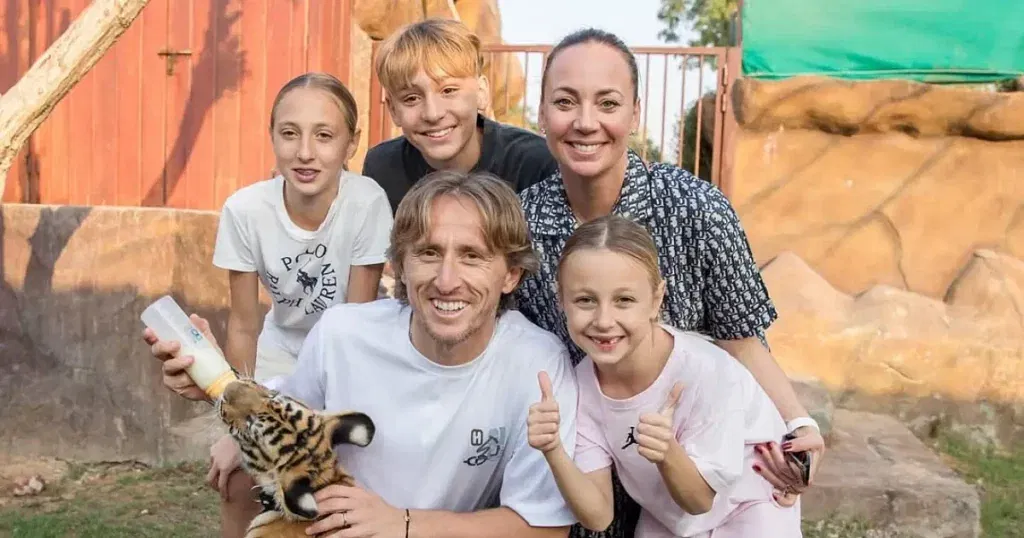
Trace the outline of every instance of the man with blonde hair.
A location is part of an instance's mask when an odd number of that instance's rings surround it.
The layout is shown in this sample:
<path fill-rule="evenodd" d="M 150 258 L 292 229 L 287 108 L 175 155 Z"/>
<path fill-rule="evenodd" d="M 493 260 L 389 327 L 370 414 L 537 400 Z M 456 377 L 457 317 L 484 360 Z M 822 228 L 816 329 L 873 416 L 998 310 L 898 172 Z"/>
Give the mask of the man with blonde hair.
<path fill-rule="evenodd" d="M 483 72 L 479 38 L 460 22 L 446 19 L 427 19 L 404 27 L 387 38 L 378 49 L 375 70 L 385 93 L 386 105 L 392 120 L 402 131 L 402 135 L 372 147 L 364 159 L 363 174 L 376 180 L 387 193 L 393 209 L 397 207 L 403 196 L 421 178 L 434 170 L 486 171 L 508 182 L 517 192 L 553 174 L 557 166 L 543 138 L 531 131 L 493 121 L 481 113 L 489 104 L 489 83 Z"/>
<path fill-rule="evenodd" d="M 311 533 L 325 533 L 350 525 L 352 536 L 476 537 L 487 536 L 529 537 L 566 536 L 574 520 L 541 453 L 528 447 L 526 413 L 532 403 L 542 398 L 536 372 L 547 371 L 562 417 L 559 435 L 566 447 L 575 446 L 577 387 L 565 346 L 557 337 L 533 324 L 506 304 L 525 273 L 538 267 L 517 195 L 507 184 L 489 174 L 440 171 L 416 183 L 398 206 L 388 255 L 396 275 L 396 297 L 368 303 L 340 304 L 327 309 L 304 341 L 293 374 L 266 382 L 270 386 L 313 407 L 333 412 L 352 408 L 368 414 L 377 426 L 373 441 L 366 448 L 337 447 L 341 459 L 361 487 L 330 486 L 315 494 L 319 512 L 327 516 L 308 527 Z M 154 355 L 164 362 L 164 385 L 186 398 L 204 398 L 185 371 L 192 357 L 177 357 L 175 342 L 151 341 Z M 250 496 L 237 494 L 226 511 L 245 521 L 255 516 Z M 235 472 L 233 492 L 253 483 L 245 472 Z"/>

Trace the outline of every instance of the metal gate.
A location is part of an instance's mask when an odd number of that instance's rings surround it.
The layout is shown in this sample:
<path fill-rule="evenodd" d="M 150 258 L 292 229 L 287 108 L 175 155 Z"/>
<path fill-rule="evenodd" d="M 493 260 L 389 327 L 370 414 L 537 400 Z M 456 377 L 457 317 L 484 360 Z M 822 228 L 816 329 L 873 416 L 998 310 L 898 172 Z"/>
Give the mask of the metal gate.
<path fill-rule="evenodd" d="M 674 163 L 715 184 L 728 194 L 732 165 L 731 155 L 736 123 L 729 106 L 728 93 L 739 71 L 739 49 L 722 47 L 636 47 L 632 49 L 640 72 L 639 96 L 641 107 L 640 128 L 629 144 L 647 160 Z M 537 131 L 536 112 L 539 104 L 541 76 L 551 45 L 524 45 L 491 44 L 483 46 L 484 69 L 491 86 L 491 107 L 485 114 L 499 121 Z M 371 73 L 369 144 L 372 145 L 401 134 L 394 126 L 386 109 L 383 92 L 375 73 Z"/>

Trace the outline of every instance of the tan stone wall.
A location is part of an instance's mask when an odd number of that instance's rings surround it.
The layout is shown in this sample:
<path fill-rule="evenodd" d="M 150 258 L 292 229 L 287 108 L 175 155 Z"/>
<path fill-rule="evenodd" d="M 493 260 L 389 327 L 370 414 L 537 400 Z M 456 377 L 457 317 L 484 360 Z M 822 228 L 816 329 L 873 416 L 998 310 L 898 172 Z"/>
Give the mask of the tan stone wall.
<path fill-rule="evenodd" d="M 1000 94 L 903 82 L 853 82 L 809 78 L 775 82 L 740 81 L 732 97 L 740 129 L 731 194 L 781 317 L 768 334 L 776 357 L 791 376 L 817 378 L 842 397 L 842 404 L 894 413 L 923 434 L 945 425 L 981 439 L 1003 442 L 1024 442 L 1024 311 L 1024 93 Z"/>
<path fill-rule="evenodd" d="M 222 340 L 226 324 L 228 295 L 226 274 L 211 265 L 217 213 L 155 209 L 4 204 L 0 210 L 0 358 L 0 392 L 5 402 L 0 408 L 0 450 L 13 455 L 48 456 L 91 461 L 135 459 L 151 463 L 207 456 L 210 437 L 219 431 L 215 423 L 191 422 L 209 409 L 205 404 L 190 404 L 170 394 L 161 384 L 159 367 L 140 338 L 143 327 L 139 317 L 145 306 L 163 294 L 172 294 L 181 305 L 210 319 L 216 336 Z"/>
<path fill-rule="evenodd" d="M 1024 93 L 1002 94 L 943 88 L 905 82 L 852 83 L 814 79 L 797 79 L 777 84 L 742 80 L 734 94 L 740 126 L 732 197 L 748 231 L 757 258 L 763 263 L 785 249 L 795 252 L 843 293 L 862 293 L 877 284 L 891 285 L 942 299 L 979 247 L 1024 258 Z"/>

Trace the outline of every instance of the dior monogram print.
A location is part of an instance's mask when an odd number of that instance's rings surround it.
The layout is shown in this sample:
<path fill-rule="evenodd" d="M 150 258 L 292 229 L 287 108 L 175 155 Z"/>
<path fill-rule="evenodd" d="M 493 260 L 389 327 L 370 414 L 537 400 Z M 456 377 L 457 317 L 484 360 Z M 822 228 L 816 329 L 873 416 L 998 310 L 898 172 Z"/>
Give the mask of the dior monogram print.
<path fill-rule="evenodd" d="M 643 225 L 652 234 L 658 249 L 660 267 L 666 282 L 666 294 L 662 309 L 663 321 L 682 330 L 698 331 L 717 339 L 737 339 L 755 336 L 765 343 L 764 331 L 777 317 L 737 215 L 726 197 L 716 187 L 673 165 L 658 162 L 647 166 L 636 153 L 630 151 L 625 180 L 613 211 Z M 569 338 L 564 315 L 557 301 L 555 276 L 558 259 L 567 240 L 576 227 L 560 174 L 556 173 L 520 193 L 534 248 L 541 262 L 539 272 L 524 279 L 515 296 L 517 307 L 529 320 L 559 336 L 568 347 L 574 366 L 585 355 Z M 570 535 L 575 538 L 604 536 L 618 538 L 631 536 L 640 509 L 624 493 L 617 478 L 615 482 L 616 519 L 606 533 L 591 533 L 576 525 Z"/>

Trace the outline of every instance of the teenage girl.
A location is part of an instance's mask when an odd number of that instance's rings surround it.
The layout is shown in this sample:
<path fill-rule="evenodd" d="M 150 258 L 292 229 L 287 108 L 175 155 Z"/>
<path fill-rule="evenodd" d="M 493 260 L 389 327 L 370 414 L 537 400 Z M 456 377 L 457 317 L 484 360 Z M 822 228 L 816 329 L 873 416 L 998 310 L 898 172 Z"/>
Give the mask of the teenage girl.
<path fill-rule="evenodd" d="M 341 302 L 366 302 L 376 299 L 392 224 L 392 212 L 385 192 L 373 179 L 348 171 L 346 164 L 358 147 L 357 106 L 352 94 L 337 78 L 325 73 L 306 73 L 286 83 L 275 97 L 270 114 L 269 130 L 277 176 L 243 187 L 229 197 L 222 208 L 213 259 L 214 265 L 229 271 L 230 307 L 224 352 L 229 363 L 241 373 L 262 382 L 291 372 L 304 337 L 326 308 Z M 207 480 L 230 502 L 228 479 L 238 466 L 237 448 L 217 444 L 211 450 L 211 467 Z M 155 355 L 172 354 L 178 351 L 179 343 L 158 341 L 148 328 L 143 335 Z M 264 317 L 258 298 L 261 283 L 272 305 Z M 205 332 L 210 331 L 207 321 L 194 315 L 191 319 Z M 241 495 L 233 504 L 250 510 L 249 503 Z M 242 534 L 243 529 L 223 529 L 225 535 Z M 239 520 L 225 515 L 224 522 Z"/>
<path fill-rule="evenodd" d="M 665 289 L 653 240 L 644 228 L 620 216 L 610 215 L 582 224 L 566 242 L 557 271 L 559 296 L 571 338 L 587 355 L 576 367 L 579 386 L 576 447 L 562 447 L 557 432 L 559 417 L 546 372 L 538 373 L 542 400 L 531 407 L 528 417 L 529 443 L 543 452 L 564 497 L 584 528 L 602 532 L 613 521 L 612 468 L 616 471 L 628 494 L 643 507 L 635 535 L 639 538 L 664 537 L 801 537 L 799 503 L 782 507 L 772 485 L 754 470 L 764 462 L 754 446 L 770 441 L 780 442 L 787 429 L 775 406 L 747 369 L 707 338 L 659 323 L 659 312 Z M 784 463 L 780 466 L 795 473 L 795 467 Z"/>

